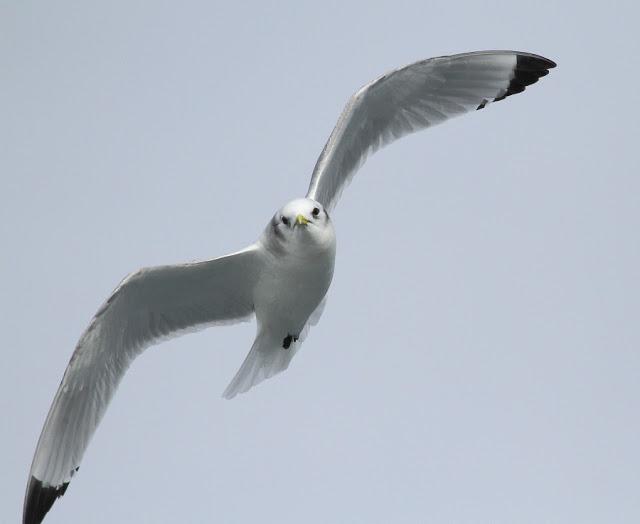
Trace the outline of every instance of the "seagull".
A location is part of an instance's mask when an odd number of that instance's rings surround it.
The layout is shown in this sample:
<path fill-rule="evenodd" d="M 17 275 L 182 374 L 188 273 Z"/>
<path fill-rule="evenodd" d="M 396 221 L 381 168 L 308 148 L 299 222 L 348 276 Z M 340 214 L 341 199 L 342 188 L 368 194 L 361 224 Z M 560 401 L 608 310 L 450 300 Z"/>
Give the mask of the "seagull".
<path fill-rule="evenodd" d="M 334 268 L 336 240 L 331 214 L 343 190 L 369 155 L 397 139 L 522 92 L 557 64 L 536 54 L 512 51 L 481 51 L 421 60 L 387 73 L 362 87 L 349 99 L 314 168 L 306 197 L 289 201 L 275 213 L 256 242 L 235 253 L 200 262 L 144 268 L 127 276 L 95 314 L 76 346 L 49 411 L 36 448 L 25 495 L 22 524 L 40 524 L 58 497 L 64 494 L 103 415 L 129 365 L 144 349 L 163 339 L 197 329 L 256 318 L 257 332 L 248 355 L 222 395 L 229 400 L 287 368 L 308 332 L 321 316 Z"/>

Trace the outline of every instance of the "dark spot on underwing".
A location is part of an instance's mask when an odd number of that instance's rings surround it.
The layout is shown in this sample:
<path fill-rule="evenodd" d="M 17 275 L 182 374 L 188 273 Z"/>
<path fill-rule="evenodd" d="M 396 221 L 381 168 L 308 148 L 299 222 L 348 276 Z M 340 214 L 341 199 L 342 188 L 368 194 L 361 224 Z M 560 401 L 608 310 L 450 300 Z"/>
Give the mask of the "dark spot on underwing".
<path fill-rule="evenodd" d="M 294 335 L 289 334 L 284 338 L 282 346 L 285 349 L 289 349 L 290 346 L 292 342 L 297 342 L 299 338 L 298 336 L 294 336 Z"/>

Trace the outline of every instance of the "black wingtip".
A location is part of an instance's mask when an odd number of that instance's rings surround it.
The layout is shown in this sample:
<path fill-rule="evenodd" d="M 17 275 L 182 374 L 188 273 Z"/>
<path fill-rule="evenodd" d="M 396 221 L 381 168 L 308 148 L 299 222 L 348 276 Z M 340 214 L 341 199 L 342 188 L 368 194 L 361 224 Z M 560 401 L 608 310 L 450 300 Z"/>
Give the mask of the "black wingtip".
<path fill-rule="evenodd" d="M 24 508 L 23 519 L 23 524 L 40 524 L 56 500 L 58 498 L 64 495 L 69 483 L 67 482 L 59 486 L 46 486 L 39 480 L 35 477 L 31 476 L 27 489 Z"/>
<path fill-rule="evenodd" d="M 542 77 L 547 75 L 550 69 L 555 68 L 557 64 L 551 60 L 537 55 L 517 54 L 516 64 L 512 78 L 506 92 L 493 101 L 500 101 L 507 97 L 524 91 L 526 87 L 536 82 Z"/>

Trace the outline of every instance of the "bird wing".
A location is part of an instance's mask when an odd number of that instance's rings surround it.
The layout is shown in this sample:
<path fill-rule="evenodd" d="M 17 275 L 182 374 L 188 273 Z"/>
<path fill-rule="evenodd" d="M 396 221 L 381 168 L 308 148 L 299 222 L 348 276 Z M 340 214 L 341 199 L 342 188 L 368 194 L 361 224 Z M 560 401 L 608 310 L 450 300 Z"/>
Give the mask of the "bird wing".
<path fill-rule="evenodd" d="M 523 91 L 526 86 L 534 83 L 557 64 L 539 55 L 510 51 L 482 51 L 428 59 L 391 71 L 363 87 L 352 96 L 346 105 L 315 166 L 307 196 L 323 204 L 327 209 L 332 210 L 344 188 L 367 157 L 382 147 L 410 133 L 427 128 L 459 115 L 481 108 L 492 102 Z"/>
<path fill-rule="evenodd" d="M 80 339 L 68 365 L 45 422 L 35 453 L 25 498 L 23 524 L 39 524 L 58 497 L 63 495 L 72 476 L 78 468 L 84 452 L 128 366 L 144 349 L 160 339 L 214 324 L 236 322 L 250 318 L 254 312 L 253 291 L 262 263 L 258 248 L 254 245 L 242 251 L 208 261 L 179 265 L 162 266 L 142 269 L 126 277 L 96 314 Z"/>

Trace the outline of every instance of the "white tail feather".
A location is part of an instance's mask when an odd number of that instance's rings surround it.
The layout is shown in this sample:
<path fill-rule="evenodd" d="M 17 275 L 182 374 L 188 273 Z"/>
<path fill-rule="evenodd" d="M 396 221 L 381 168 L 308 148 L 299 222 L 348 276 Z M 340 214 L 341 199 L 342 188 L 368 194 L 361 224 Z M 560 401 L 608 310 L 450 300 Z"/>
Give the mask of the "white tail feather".
<path fill-rule="evenodd" d="M 244 393 L 256 385 L 287 369 L 291 361 L 309 332 L 310 326 L 315 325 L 322 314 L 326 300 L 325 297 L 310 316 L 308 321 L 296 341 L 292 341 L 288 349 L 283 348 L 283 339 L 279 339 L 267 331 L 260 329 L 251 349 L 240 368 L 223 393 L 223 398 L 230 399 L 240 393 Z"/>
<path fill-rule="evenodd" d="M 269 333 L 263 332 L 258 334 L 249 353 L 233 379 L 223 393 L 223 398 L 230 399 L 240 393 L 243 393 L 265 380 L 287 369 L 302 340 L 292 342 L 288 349 L 283 348 L 283 340 L 275 340 Z"/>

